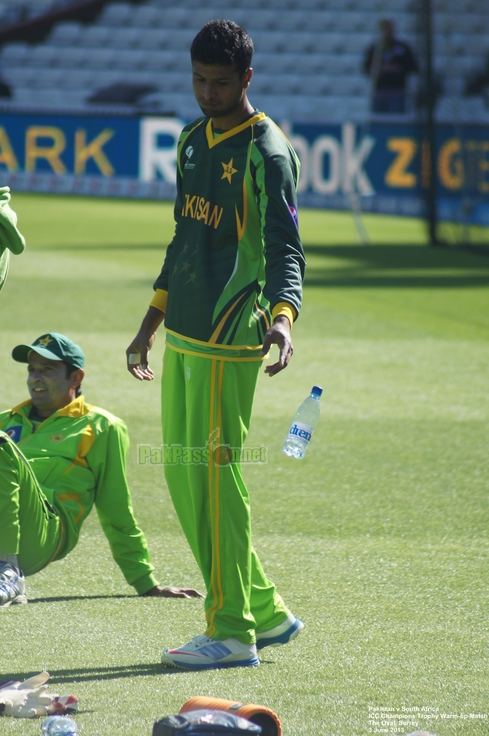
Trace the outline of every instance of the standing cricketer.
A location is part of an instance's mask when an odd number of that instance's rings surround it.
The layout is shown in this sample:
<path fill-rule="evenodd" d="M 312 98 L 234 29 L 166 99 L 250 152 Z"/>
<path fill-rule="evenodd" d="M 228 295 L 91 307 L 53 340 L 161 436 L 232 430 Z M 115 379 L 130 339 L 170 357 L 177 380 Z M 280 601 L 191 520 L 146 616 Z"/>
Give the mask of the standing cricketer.
<path fill-rule="evenodd" d="M 253 108 L 246 95 L 252 76 L 253 43 L 247 33 L 233 22 L 215 19 L 206 24 L 193 41 L 191 49 L 194 94 L 204 116 L 184 127 L 178 145 L 177 195 L 175 207 L 176 230 L 155 285 L 155 294 L 138 334 L 127 350 L 128 369 L 138 380 L 153 380 L 147 357 L 160 323 L 165 322 L 166 340 L 162 384 L 162 424 L 165 447 L 179 447 L 183 451 L 165 459 L 165 476 L 181 525 L 204 578 L 207 592 L 205 603 L 207 630 L 180 648 L 163 650 L 163 663 L 186 668 L 201 669 L 258 665 L 257 648 L 290 642 L 304 626 L 288 609 L 265 574 L 251 543 L 250 503 L 235 450 L 241 450 L 249 426 L 254 392 L 261 363 L 273 343 L 279 345 L 279 361 L 265 369 L 271 377 L 287 366 L 293 351 L 290 330 L 300 308 L 305 261 L 297 224 L 296 190 L 299 176 L 299 160 L 279 128 L 263 113 Z"/>

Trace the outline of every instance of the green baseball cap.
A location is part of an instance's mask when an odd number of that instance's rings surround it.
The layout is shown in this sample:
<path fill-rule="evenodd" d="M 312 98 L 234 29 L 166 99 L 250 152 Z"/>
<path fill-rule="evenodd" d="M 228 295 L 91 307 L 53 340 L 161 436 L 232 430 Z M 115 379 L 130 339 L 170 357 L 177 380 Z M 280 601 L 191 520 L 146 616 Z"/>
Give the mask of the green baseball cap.
<path fill-rule="evenodd" d="M 22 363 L 29 363 L 28 355 L 31 350 L 46 358 L 52 360 L 62 361 L 76 368 L 84 368 L 85 357 L 82 349 L 70 339 L 63 335 L 58 333 L 48 333 L 36 339 L 32 345 L 19 345 L 14 348 L 12 352 L 13 359 Z"/>

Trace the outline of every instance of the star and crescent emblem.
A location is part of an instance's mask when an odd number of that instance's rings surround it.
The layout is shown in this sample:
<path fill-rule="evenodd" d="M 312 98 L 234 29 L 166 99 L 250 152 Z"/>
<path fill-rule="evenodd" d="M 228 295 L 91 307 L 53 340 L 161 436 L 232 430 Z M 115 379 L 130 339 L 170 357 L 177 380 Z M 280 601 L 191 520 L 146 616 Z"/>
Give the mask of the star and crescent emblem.
<path fill-rule="evenodd" d="M 238 171 L 233 166 L 233 158 L 231 158 L 228 164 L 221 162 L 224 170 L 221 179 L 227 179 L 231 185 L 232 182 L 232 176 Z"/>
<path fill-rule="evenodd" d="M 39 340 L 37 344 L 46 347 L 49 343 L 53 341 L 53 339 L 48 335 L 45 336 L 45 337 Z"/>

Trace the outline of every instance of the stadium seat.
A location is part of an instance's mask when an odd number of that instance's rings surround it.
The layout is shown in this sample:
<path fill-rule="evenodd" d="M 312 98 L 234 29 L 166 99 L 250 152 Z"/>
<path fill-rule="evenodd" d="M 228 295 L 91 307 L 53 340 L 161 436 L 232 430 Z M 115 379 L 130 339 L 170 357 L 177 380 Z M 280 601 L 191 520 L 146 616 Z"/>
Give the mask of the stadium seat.
<path fill-rule="evenodd" d="M 19 42 L 14 42 L 3 45 L 0 50 L 0 60 L 3 68 L 10 66 L 20 66 L 29 61 L 29 53 L 31 48 L 27 43 Z"/>
<path fill-rule="evenodd" d="M 181 51 L 185 49 L 189 49 L 192 41 L 195 35 L 195 31 L 187 28 L 183 28 L 179 29 L 161 29 L 163 34 L 165 34 L 163 48 L 174 49 L 177 51 Z"/>
<path fill-rule="evenodd" d="M 34 0 L 29 4 L 28 13 L 28 18 L 35 18 L 45 14 L 57 8 L 55 0 Z"/>
<path fill-rule="evenodd" d="M 26 87 L 31 85 L 36 80 L 38 75 L 34 67 L 14 66 L 9 66 L 3 70 L 2 77 L 11 85 L 15 88 L 18 86 L 21 87 Z"/>
<path fill-rule="evenodd" d="M 123 81 L 124 75 L 119 69 L 115 68 L 107 69 L 98 70 L 91 80 L 91 85 L 93 90 L 99 89 L 113 85 Z"/>
<path fill-rule="evenodd" d="M 253 58 L 253 68 L 256 75 L 260 76 L 263 74 L 275 74 L 277 75 L 291 72 L 298 71 L 298 62 L 296 57 L 288 54 L 266 53 L 257 52 Z M 253 78 L 252 83 L 255 83 Z"/>
<path fill-rule="evenodd" d="M 105 5 L 99 17 L 98 22 L 105 26 L 122 26 L 130 23 L 133 15 L 134 7 L 130 2 L 113 2 Z"/>
<path fill-rule="evenodd" d="M 95 70 L 87 69 L 66 69 L 65 74 L 61 76 L 59 86 L 65 89 L 77 90 L 83 88 L 87 88 L 91 86 L 93 82 L 97 77 L 97 73 Z"/>
<path fill-rule="evenodd" d="M 54 47 L 57 53 L 54 59 L 54 65 L 66 68 L 72 67 L 75 68 L 79 68 L 84 66 L 91 50 L 81 47 L 76 46 L 70 47 L 58 46 L 60 47 Z"/>
<path fill-rule="evenodd" d="M 36 82 L 36 87 L 41 88 L 57 88 L 62 82 L 62 77 L 66 74 L 66 70 L 62 68 L 58 67 L 51 67 L 44 69 L 42 74 L 38 75 Z"/>
<path fill-rule="evenodd" d="M 240 19 L 240 14 L 235 12 L 234 10 L 230 13 L 231 19 L 238 23 L 243 25 L 251 35 L 256 30 L 264 31 L 278 28 L 279 19 L 279 15 L 276 11 L 264 9 L 260 7 L 248 9 L 245 13 L 241 13 L 245 16 Z"/>
<path fill-rule="evenodd" d="M 116 55 L 114 67 L 126 70 L 136 70 L 144 66 L 146 54 L 145 50 L 137 49 L 129 49 L 122 53 L 118 53 L 112 50 Z"/>
<path fill-rule="evenodd" d="M 38 65 L 40 68 L 52 66 L 56 61 L 59 52 L 58 48 L 54 46 L 41 44 L 36 46 L 30 47 L 26 60 L 28 64 Z"/>
<path fill-rule="evenodd" d="M 80 36 L 78 43 L 86 47 L 90 47 L 99 48 L 105 46 L 109 39 L 112 35 L 113 29 L 107 26 L 90 25 L 85 27 Z"/>
<path fill-rule="evenodd" d="M 133 6 L 130 22 L 131 26 L 141 28 L 153 28 L 163 24 L 164 22 L 164 17 L 159 8 L 145 4 Z"/>
<path fill-rule="evenodd" d="M 179 27 L 187 24 L 190 15 L 187 9 L 183 7 L 166 7 L 163 12 L 162 12 L 160 7 L 154 3 L 150 3 L 160 11 L 160 14 L 163 21 L 160 25 L 164 25 L 168 27 Z"/>
<path fill-rule="evenodd" d="M 81 23 L 74 21 L 65 21 L 67 22 L 62 22 L 55 25 L 48 39 L 51 44 L 56 45 L 61 45 L 70 46 L 78 43 L 83 34 L 85 28 Z"/>
<path fill-rule="evenodd" d="M 101 48 L 99 49 L 91 49 L 89 54 L 88 52 L 85 57 L 82 64 L 88 68 L 102 69 L 106 69 L 117 64 L 119 66 L 121 58 L 125 58 L 133 50 L 129 50 L 124 54 L 119 54 L 115 49 L 107 48 Z"/>
<path fill-rule="evenodd" d="M 153 31 L 149 30 L 129 27 L 115 27 L 110 29 L 110 33 L 106 41 L 106 45 L 111 47 L 120 49 L 122 53 L 126 49 L 136 46 L 143 34 L 147 34 Z M 159 33 L 156 28 L 154 32 Z"/>

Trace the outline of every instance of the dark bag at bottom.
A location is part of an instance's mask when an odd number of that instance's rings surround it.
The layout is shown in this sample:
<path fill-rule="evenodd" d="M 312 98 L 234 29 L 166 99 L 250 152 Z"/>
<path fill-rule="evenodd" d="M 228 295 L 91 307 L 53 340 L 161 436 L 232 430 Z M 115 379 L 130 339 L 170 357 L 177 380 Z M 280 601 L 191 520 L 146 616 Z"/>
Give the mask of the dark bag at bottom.
<path fill-rule="evenodd" d="M 262 731 L 261 727 L 241 717 L 223 711 L 201 710 L 195 710 L 181 714 L 164 717 L 154 723 L 152 736 L 259 736 Z"/>

